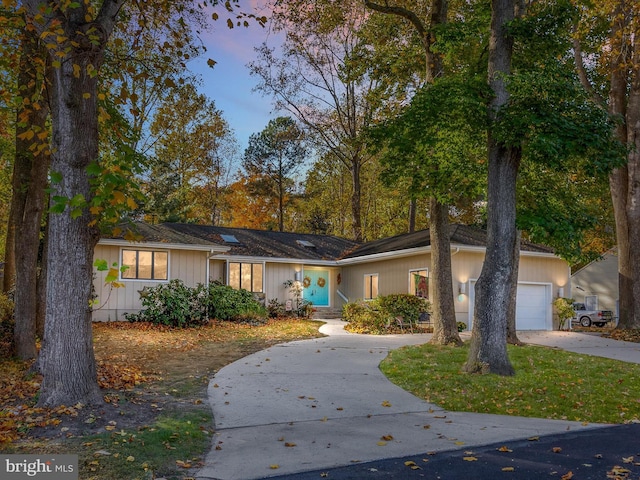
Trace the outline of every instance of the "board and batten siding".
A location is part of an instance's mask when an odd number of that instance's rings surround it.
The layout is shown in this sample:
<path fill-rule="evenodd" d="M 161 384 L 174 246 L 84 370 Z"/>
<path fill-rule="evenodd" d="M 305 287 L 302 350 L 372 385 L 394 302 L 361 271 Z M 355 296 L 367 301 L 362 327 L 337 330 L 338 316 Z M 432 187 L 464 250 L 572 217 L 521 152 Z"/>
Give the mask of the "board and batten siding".
<path fill-rule="evenodd" d="M 153 287 L 166 282 L 160 281 L 147 281 L 122 279 L 123 287 L 113 289 L 109 295 L 110 288 L 104 281 L 107 272 L 96 272 L 96 277 L 94 281 L 94 287 L 100 303 L 96 307 L 92 315 L 93 321 L 109 321 L 124 320 L 124 313 L 136 313 L 141 309 L 140 292 L 144 287 Z M 193 287 L 200 283 L 207 284 L 207 260 L 208 252 L 202 251 L 174 250 L 166 249 L 169 253 L 169 279 L 180 279 L 188 286 Z M 94 259 L 104 259 L 110 267 L 116 262 L 120 267 L 120 253 L 122 248 L 143 250 L 148 249 L 142 245 L 134 244 L 125 247 L 106 245 L 98 245 L 95 250 Z M 151 250 L 162 250 L 157 247 Z"/>

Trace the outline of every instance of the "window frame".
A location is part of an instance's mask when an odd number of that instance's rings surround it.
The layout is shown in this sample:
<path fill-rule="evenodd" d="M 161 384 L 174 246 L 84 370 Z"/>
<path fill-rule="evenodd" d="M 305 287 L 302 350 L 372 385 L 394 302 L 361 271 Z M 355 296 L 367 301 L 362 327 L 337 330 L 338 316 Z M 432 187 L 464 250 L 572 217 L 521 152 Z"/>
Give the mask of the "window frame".
<path fill-rule="evenodd" d="M 148 282 L 168 282 L 170 279 L 170 250 L 151 248 L 121 248 L 119 256 L 120 271 L 119 276 L 121 281 Z M 151 253 L 151 278 L 140 278 L 139 273 L 139 264 L 140 252 Z M 124 259 L 124 252 L 135 252 L 136 256 L 136 277 L 127 277 L 126 274 L 131 271 L 131 267 L 123 271 L 122 267 L 125 266 Z M 156 266 L 156 253 L 166 254 L 166 278 L 154 278 L 154 273 Z"/>
<path fill-rule="evenodd" d="M 253 293 L 265 293 L 265 262 L 256 262 L 236 261 L 228 260 L 226 267 L 227 274 L 226 275 L 226 284 L 231 287 L 237 289 L 244 289 Z M 238 285 L 231 285 L 231 265 L 236 264 L 240 266 L 238 272 Z M 243 283 L 244 275 L 247 275 L 243 270 L 242 266 L 251 265 L 250 272 L 248 273 L 248 282 L 251 288 L 244 288 Z M 259 265 L 261 270 L 260 275 L 260 290 L 254 290 L 254 285 L 256 281 L 256 273 L 254 269 L 256 265 Z"/>
<path fill-rule="evenodd" d="M 368 273 L 363 275 L 363 299 L 366 301 L 374 300 L 376 298 L 380 295 L 379 290 L 379 273 Z M 373 280 L 375 277 L 375 294 L 374 296 Z M 370 296 L 367 296 L 368 289 L 370 293 Z"/>
<path fill-rule="evenodd" d="M 413 277 L 415 274 L 419 274 L 419 272 L 425 272 L 427 280 L 427 297 L 418 297 L 420 298 L 424 298 L 429 301 L 429 269 L 425 267 L 423 268 L 419 268 L 409 269 L 408 276 L 408 292 L 412 295 L 417 296 L 415 286 L 413 283 Z"/>

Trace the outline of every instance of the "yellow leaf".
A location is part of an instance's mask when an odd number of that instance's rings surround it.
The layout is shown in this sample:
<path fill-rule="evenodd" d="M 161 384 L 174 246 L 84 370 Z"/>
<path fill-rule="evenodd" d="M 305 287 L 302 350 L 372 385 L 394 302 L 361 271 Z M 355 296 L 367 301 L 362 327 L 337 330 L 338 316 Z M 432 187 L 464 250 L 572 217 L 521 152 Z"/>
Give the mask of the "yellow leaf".
<path fill-rule="evenodd" d="M 553 453 L 560 453 L 562 450 L 562 448 L 560 447 L 553 447 L 552 449 Z"/>
<path fill-rule="evenodd" d="M 506 446 L 502 446 L 496 450 L 503 452 L 509 452 L 509 453 L 513 451 Z"/>
<path fill-rule="evenodd" d="M 416 463 L 412 461 L 405 461 L 404 464 L 406 466 L 412 466 L 416 465 Z"/>
<path fill-rule="evenodd" d="M 122 192 L 118 191 L 114 191 L 113 194 L 113 198 L 115 203 L 124 203 L 126 199 L 124 194 Z"/>
<path fill-rule="evenodd" d="M 98 94 L 98 98 L 100 101 L 104 101 L 106 99 L 106 95 L 104 93 L 100 93 Z"/>
<path fill-rule="evenodd" d="M 381 405 L 384 407 L 390 407 L 393 405 L 390 402 L 385 400 L 386 401 L 383 401 Z"/>
<path fill-rule="evenodd" d="M 91 94 L 87 92 L 83 93 L 83 98 L 85 99 L 89 99 L 91 98 Z"/>
<path fill-rule="evenodd" d="M 479 460 L 475 457 L 471 456 L 466 456 L 468 457 L 463 457 L 463 460 L 466 461 L 470 462 Z"/>
<path fill-rule="evenodd" d="M 279 467 L 279 465 L 277 464 L 273 464 L 268 468 L 273 469 L 278 469 Z"/>
<path fill-rule="evenodd" d="M 462 441 L 457 441 L 456 440 L 455 445 L 463 445 L 466 443 Z"/>
<path fill-rule="evenodd" d="M 138 206 L 136 202 L 131 198 L 127 198 L 127 204 L 130 209 L 136 209 Z"/>
<path fill-rule="evenodd" d="M 286 447 L 295 447 L 296 445 L 295 443 L 291 442 L 285 442 L 284 445 Z"/>
<path fill-rule="evenodd" d="M 514 467 L 503 467 L 501 470 L 505 472 L 513 472 L 515 470 Z"/>
<path fill-rule="evenodd" d="M 105 426 L 105 429 L 109 431 L 111 431 L 115 430 L 116 427 L 112 425 L 109 425 Z"/>
<path fill-rule="evenodd" d="M 31 129 L 30 129 L 18 135 L 18 138 L 22 140 L 31 140 L 35 135 L 34 131 Z"/>
<path fill-rule="evenodd" d="M 622 457 L 623 463 L 633 463 L 634 459 L 634 457 L 632 456 L 630 457 Z"/>
<path fill-rule="evenodd" d="M 132 456 L 128 456 L 126 459 L 127 462 L 132 462 L 136 459 Z"/>
<path fill-rule="evenodd" d="M 79 78 L 80 77 L 81 69 L 80 65 L 76 64 L 73 64 L 73 74 L 75 78 Z"/>
<path fill-rule="evenodd" d="M 573 477 L 573 473 L 574 472 L 570 471 L 569 472 L 561 477 L 562 480 L 571 480 Z"/>
<path fill-rule="evenodd" d="M 526 440 L 531 441 L 539 441 L 539 437 L 537 436 L 533 436 L 535 437 L 530 437 Z"/>
<path fill-rule="evenodd" d="M 385 441 L 380 441 L 376 443 L 378 444 L 376 445 L 380 446 L 384 446 L 388 443 Z"/>
<path fill-rule="evenodd" d="M 381 440 L 390 441 L 394 439 L 395 438 L 391 435 L 383 435 L 381 438 Z"/>

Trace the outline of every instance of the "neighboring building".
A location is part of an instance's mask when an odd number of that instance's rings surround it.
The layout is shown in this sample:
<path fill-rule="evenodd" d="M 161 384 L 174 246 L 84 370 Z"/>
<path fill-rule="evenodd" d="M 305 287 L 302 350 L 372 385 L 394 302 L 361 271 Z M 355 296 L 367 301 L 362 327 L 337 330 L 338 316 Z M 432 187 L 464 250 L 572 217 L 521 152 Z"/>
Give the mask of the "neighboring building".
<path fill-rule="evenodd" d="M 612 310 L 616 319 L 619 317 L 618 301 L 619 297 L 618 274 L 618 261 L 617 246 L 604 253 L 599 259 L 588 264 L 573 274 L 571 282 L 572 287 L 570 295 L 576 302 L 585 303 L 588 309 L 597 310 Z"/>
<path fill-rule="evenodd" d="M 189 286 L 216 281 L 262 294 L 266 301 L 277 299 L 282 302 L 290 298 L 290 292 L 284 283 L 290 280 L 301 282 L 304 288 L 302 297 L 312 302 L 317 311 L 325 310 L 337 314 L 344 303 L 357 300 L 366 300 L 393 293 L 410 293 L 429 298 L 430 243 L 428 230 L 402 235 L 361 244 L 333 236 L 290 233 L 185 224 L 167 224 L 155 225 L 137 224 L 141 242 L 131 243 L 121 238 L 103 238 L 96 247 L 95 257 L 120 265 L 127 264 L 131 266 L 121 278 L 126 288 L 113 290 L 108 298 L 108 289 L 103 286 L 104 275 L 99 271 L 95 283 L 96 292 L 105 306 L 94 313 L 94 320 L 121 320 L 125 312 L 133 313 L 140 309 L 139 290 L 179 277 Z M 569 265 L 548 248 L 523 241 L 521 247 L 517 307 L 517 328 L 548 330 L 555 328 L 551 302 L 561 289 L 569 289 Z M 450 229 L 453 285 L 456 296 L 456 318 L 471 327 L 476 279 L 480 276 L 485 250 L 486 232 L 473 227 L 452 224 Z"/>

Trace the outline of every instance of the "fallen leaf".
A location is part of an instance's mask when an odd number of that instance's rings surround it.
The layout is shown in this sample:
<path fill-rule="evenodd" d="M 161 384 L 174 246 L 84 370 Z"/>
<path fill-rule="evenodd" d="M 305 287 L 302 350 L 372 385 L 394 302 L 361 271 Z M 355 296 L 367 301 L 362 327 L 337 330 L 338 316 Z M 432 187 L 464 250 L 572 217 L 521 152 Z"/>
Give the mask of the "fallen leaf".
<path fill-rule="evenodd" d="M 284 445 L 286 447 L 295 447 L 296 445 L 296 443 L 290 442 L 285 442 Z"/>
<path fill-rule="evenodd" d="M 603 457 L 603 455 L 601 454 L 597 454 L 593 456 L 597 459 L 602 459 Z"/>
<path fill-rule="evenodd" d="M 553 453 L 560 453 L 562 450 L 562 448 L 560 447 L 553 447 L 552 449 Z"/>
<path fill-rule="evenodd" d="M 132 462 L 136 459 L 132 456 L 128 456 L 126 459 L 126 461 L 131 462 Z"/>
<path fill-rule="evenodd" d="M 383 435 L 381 438 L 381 440 L 390 441 L 394 439 L 395 438 L 391 435 Z"/>
<path fill-rule="evenodd" d="M 466 456 L 468 457 L 463 457 L 463 460 L 466 461 L 473 462 L 471 461 L 475 461 L 479 460 L 475 457 L 471 456 Z"/>
<path fill-rule="evenodd" d="M 384 446 L 388 443 L 385 441 L 380 441 L 376 443 L 378 444 L 376 445 L 380 446 Z"/>
<path fill-rule="evenodd" d="M 561 479 L 562 480 L 571 480 L 573 478 L 573 474 L 572 471 L 569 471 L 569 472 L 562 476 Z"/>
<path fill-rule="evenodd" d="M 423 429 L 430 429 L 431 427 L 430 425 L 426 424 L 427 425 L 423 425 Z"/>
<path fill-rule="evenodd" d="M 384 407 L 391 407 L 392 405 L 389 401 L 385 400 L 386 401 L 383 401 L 381 405 Z"/>
<path fill-rule="evenodd" d="M 503 452 L 507 452 L 509 453 L 514 451 L 510 449 L 506 446 L 502 446 L 496 450 Z"/>
<path fill-rule="evenodd" d="M 465 442 L 461 441 L 456 441 L 455 444 L 456 445 L 460 446 L 465 444 Z"/>
<path fill-rule="evenodd" d="M 273 469 L 278 469 L 279 467 L 279 465 L 277 464 L 273 464 L 268 468 Z"/>
<path fill-rule="evenodd" d="M 176 460 L 176 465 L 177 465 L 182 468 L 183 468 L 187 469 L 192 467 L 191 463 L 179 460 Z"/>
<path fill-rule="evenodd" d="M 539 441 L 539 437 L 537 436 L 533 436 L 535 437 L 530 437 L 526 440 L 531 441 Z"/>
<path fill-rule="evenodd" d="M 503 467 L 501 470 L 504 472 L 513 472 L 515 470 L 514 467 Z"/>
<path fill-rule="evenodd" d="M 634 457 L 632 456 L 630 457 L 622 457 L 623 463 L 633 463 L 634 459 Z"/>

